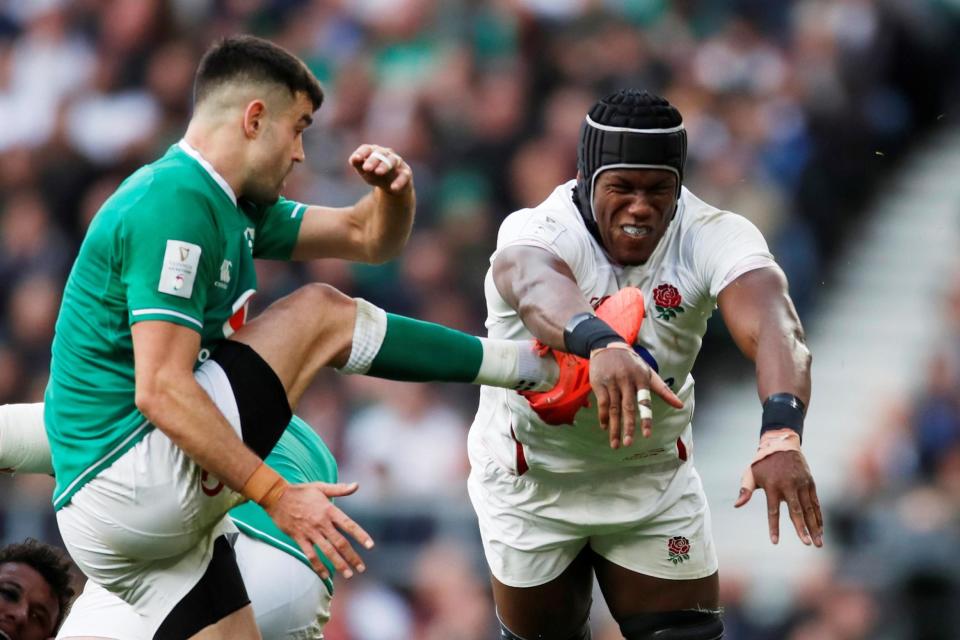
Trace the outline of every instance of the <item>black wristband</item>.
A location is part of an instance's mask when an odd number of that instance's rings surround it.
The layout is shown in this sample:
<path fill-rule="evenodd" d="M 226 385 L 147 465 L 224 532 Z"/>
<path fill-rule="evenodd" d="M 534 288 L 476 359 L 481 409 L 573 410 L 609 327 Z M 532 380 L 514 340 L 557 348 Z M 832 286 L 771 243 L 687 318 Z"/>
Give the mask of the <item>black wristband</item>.
<path fill-rule="evenodd" d="M 564 343 L 567 352 L 588 359 L 593 350 L 605 347 L 614 342 L 625 342 L 623 338 L 605 322 L 590 312 L 582 312 L 573 316 L 564 328 Z"/>
<path fill-rule="evenodd" d="M 777 393 L 768 397 L 763 403 L 762 424 L 760 433 L 761 437 L 767 431 L 784 428 L 792 429 L 799 435 L 802 443 L 803 426 L 806 408 L 803 402 L 793 394 L 787 393 Z"/>

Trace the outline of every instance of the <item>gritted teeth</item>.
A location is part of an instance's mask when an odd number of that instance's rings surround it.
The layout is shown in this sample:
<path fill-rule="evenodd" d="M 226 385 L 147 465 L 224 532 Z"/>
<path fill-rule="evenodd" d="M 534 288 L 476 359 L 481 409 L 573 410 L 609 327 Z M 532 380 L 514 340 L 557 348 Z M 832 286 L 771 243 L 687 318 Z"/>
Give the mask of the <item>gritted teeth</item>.
<path fill-rule="evenodd" d="M 635 225 L 621 225 L 621 228 L 624 233 L 632 237 L 644 237 L 652 233 L 652 228 L 648 226 L 644 225 L 639 226 Z"/>

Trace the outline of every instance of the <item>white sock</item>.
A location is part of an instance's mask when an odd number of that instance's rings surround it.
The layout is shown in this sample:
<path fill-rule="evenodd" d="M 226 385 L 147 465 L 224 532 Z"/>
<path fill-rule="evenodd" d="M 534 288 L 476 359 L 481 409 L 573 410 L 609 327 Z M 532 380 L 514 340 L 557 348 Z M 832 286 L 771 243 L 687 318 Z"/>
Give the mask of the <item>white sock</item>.
<path fill-rule="evenodd" d="M 559 369 L 554 357 L 541 357 L 534 350 L 532 341 L 520 341 L 497 339 L 479 338 L 483 347 L 483 359 L 474 383 L 515 389 L 522 391 L 543 391 L 553 387 L 559 375 Z"/>
<path fill-rule="evenodd" d="M 348 374 L 365 374 L 370 368 L 384 341 L 387 325 L 387 316 L 384 310 L 361 298 L 356 298 L 357 311 L 351 352 L 347 362 L 339 371 Z"/>
<path fill-rule="evenodd" d="M 0 406 L 0 469 L 17 472 L 53 474 L 50 448 L 43 420 L 44 403 L 12 404 Z"/>

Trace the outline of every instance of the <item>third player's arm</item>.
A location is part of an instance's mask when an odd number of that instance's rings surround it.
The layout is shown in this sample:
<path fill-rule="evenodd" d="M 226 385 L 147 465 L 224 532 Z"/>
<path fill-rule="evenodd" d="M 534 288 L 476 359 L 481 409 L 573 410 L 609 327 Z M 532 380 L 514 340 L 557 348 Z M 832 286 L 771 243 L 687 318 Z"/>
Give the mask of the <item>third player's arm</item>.
<path fill-rule="evenodd" d="M 134 349 L 136 386 L 136 404 L 145 417 L 201 467 L 214 475 L 230 488 L 239 492 L 261 462 L 260 458 L 247 447 L 194 377 L 193 368 L 200 346 L 200 335 L 187 327 L 161 321 L 142 321 L 131 327 Z"/>
<path fill-rule="evenodd" d="M 372 191 L 352 206 L 340 208 L 310 206 L 305 213 L 292 259 L 338 258 L 376 264 L 395 258 L 406 244 L 412 228 L 416 204 L 412 172 L 402 158 L 386 149 L 362 144 L 350 158 L 350 162 L 361 177 L 373 187 Z M 387 154 L 396 165 L 389 168 L 372 155 L 377 150 Z"/>

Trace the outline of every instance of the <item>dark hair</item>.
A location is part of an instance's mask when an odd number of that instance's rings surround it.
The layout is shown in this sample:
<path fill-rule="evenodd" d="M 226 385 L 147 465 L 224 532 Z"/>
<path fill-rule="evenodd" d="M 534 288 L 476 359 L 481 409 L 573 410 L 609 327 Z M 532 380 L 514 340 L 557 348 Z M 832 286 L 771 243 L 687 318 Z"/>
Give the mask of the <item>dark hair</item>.
<path fill-rule="evenodd" d="M 71 585 L 70 565 L 64 554 L 54 547 L 29 537 L 22 543 L 10 544 L 0 548 L 0 565 L 10 563 L 17 563 L 26 565 L 32 568 L 43 577 L 58 600 L 59 608 L 59 614 L 53 631 L 58 630 L 68 610 L 69 604 L 75 593 Z"/>
<path fill-rule="evenodd" d="M 198 104 L 206 98 L 213 89 L 225 82 L 237 80 L 278 83 L 288 88 L 292 97 L 303 91 L 311 101 L 315 110 L 321 106 L 324 95 L 318 80 L 301 60 L 285 49 L 264 39 L 247 35 L 226 37 L 213 45 L 203 56 L 196 72 L 194 88 L 194 103 Z"/>

